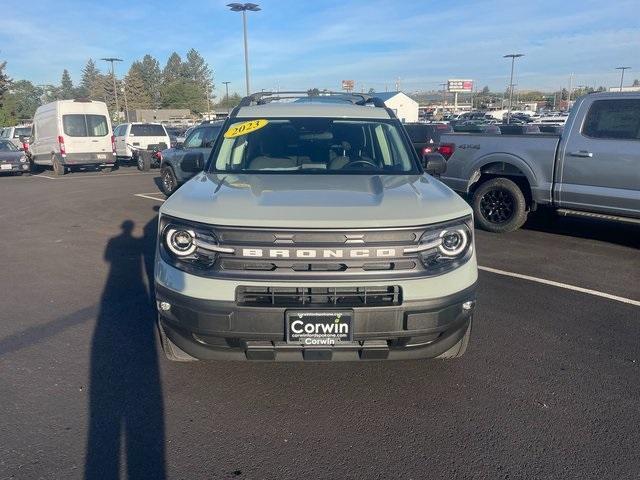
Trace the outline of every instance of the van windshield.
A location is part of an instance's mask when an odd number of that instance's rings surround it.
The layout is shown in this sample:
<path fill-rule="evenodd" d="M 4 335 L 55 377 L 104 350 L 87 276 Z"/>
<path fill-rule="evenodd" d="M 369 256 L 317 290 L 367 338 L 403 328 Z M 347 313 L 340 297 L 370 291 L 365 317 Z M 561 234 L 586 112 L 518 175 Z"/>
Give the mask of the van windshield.
<path fill-rule="evenodd" d="M 133 124 L 130 131 L 130 135 L 137 136 L 165 136 L 166 134 L 164 129 L 162 125 L 154 124 Z"/>
<path fill-rule="evenodd" d="M 276 119 L 237 119 L 226 128 L 222 141 L 212 155 L 211 170 L 216 172 L 253 173 L 347 174 L 419 174 L 420 170 L 397 121 L 388 120 L 313 118 L 280 118 Z"/>
<path fill-rule="evenodd" d="M 62 116 L 64 133 L 71 137 L 101 137 L 105 136 L 109 133 L 109 129 L 107 119 L 104 115 L 86 114 L 68 114 Z"/>

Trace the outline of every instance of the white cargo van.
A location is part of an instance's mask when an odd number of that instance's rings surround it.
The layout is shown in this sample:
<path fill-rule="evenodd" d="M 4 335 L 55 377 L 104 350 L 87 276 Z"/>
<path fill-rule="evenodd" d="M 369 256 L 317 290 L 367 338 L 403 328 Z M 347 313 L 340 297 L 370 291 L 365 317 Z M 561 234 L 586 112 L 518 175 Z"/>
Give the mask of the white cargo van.
<path fill-rule="evenodd" d="M 118 125 L 114 130 L 116 150 L 116 154 L 118 158 L 129 159 L 136 159 L 138 150 L 148 150 L 150 146 L 156 146 L 156 150 L 163 150 L 170 147 L 170 138 L 164 126 L 159 123 L 149 123 L 136 122 L 132 123 L 126 123 Z"/>
<path fill-rule="evenodd" d="M 56 175 L 64 175 L 71 166 L 94 166 L 112 169 L 116 167 L 115 145 L 108 111 L 105 102 L 83 100 L 59 100 L 41 106 L 36 110 L 33 122 L 30 149 L 34 168 L 50 165 Z"/>

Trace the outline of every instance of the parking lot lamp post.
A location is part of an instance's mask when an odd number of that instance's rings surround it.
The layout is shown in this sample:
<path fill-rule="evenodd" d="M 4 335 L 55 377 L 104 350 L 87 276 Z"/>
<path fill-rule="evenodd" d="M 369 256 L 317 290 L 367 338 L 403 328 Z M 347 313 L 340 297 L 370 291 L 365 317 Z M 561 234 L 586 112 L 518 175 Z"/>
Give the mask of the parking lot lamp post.
<path fill-rule="evenodd" d="M 616 67 L 616 70 L 621 70 L 621 75 L 619 91 L 621 92 L 623 91 L 623 87 L 624 73 L 626 69 L 630 69 L 630 67 L 626 66 L 619 66 L 621 67 Z"/>
<path fill-rule="evenodd" d="M 226 94 L 226 101 L 227 111 L 227 115 L 228 117 L 230 112 L 229 103 L 229 94 L 228 85 L 232 82 L 226 81 L 221 83 L 225 84 Z"/>
<path fill-rule="evenodd" d="M 115 72 L 115 62 L 122 62 L 123 60 L 119 58 L 111 57 L 101 58 L 101 60 L 111 63 L 111 71 L 112 75 L 114 92 L 115 102 L 116 114 L 116 118 L 119 118 L 119 108 L 117 90 Z"/>
<path fill-rule="evenodd" d="M 509 102 L 507 116 L 507 124 L 509 124 L 511 116 L 513 101 L 513 80 L 515 59 L 524 56 L 524 54 L 517 53 L 508 54 L 503 56 L 503 58 L 511 58 L 511 70 L 509 88 Z"/>
<path fill-rule="evenodd" d="M 257 4 L 251 3 L 231 3 L 227 5 L 232 11 L 237 12 L 242 12 L 243 24 L 244 46 L 245 68 L 246 86 L 246 90 L 247 96 L 250 95 L 250 88 L 248 50 L 247 30 L 246 11 L 252 11 L 254 12 L 262 10 Z"/>

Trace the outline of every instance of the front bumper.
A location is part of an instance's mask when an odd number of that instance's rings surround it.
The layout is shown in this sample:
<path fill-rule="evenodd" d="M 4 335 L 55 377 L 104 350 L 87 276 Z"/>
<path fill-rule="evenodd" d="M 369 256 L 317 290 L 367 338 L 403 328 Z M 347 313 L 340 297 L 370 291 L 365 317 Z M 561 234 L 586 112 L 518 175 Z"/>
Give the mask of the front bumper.
<path fill-rule="evenodd" d="M 404 301 L 401 305 L 378 307 L 353 307 L 353 322 L 354 342 L 330 347 L 303 346 L 286 342 L 285 323 L 286 307 L 249 307 L 239 305 L 232 301 L 205 300 L 189 297 L 156 284 L 156 297 L 158 304 L 165 301 L 171 305 L 169 310 L 158 309 L 160 326 L 172 342 L 185 352 L 197 359 L 294 361 L 311 360 L 325 360 L 344 361 L 389 359 L 395 360 L 437 357 L 456 344 L 464 335 L 473 317 L 476 285 L 472 285 L 457 293 L 437 299 Z M 313 307 L 309 310 L 319 310 Z"/>
<path fill-rule="evenodd" d="M 30 171 L 30 165 L 27 161 L 26 163 L 4 163 L 0 164 L 0 174 L 5 173 L 28 172 Z"/>

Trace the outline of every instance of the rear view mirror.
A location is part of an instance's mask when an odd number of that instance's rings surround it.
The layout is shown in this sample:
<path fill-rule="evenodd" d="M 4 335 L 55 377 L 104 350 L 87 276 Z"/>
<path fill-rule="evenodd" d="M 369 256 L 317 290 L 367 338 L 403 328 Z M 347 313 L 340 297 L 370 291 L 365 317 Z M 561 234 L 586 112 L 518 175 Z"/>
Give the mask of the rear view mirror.
<path fill-rule="evenodd" d="M 204 158 L 202 154 L 196 155 L 187 155 L 181 161 L 180 167 L 183 172 L 192 173 L 197 173 L 203 170 L 204 166 Z"/>
<path fill-rule="evenodd" d="M 432 153 L 427 153 L 425 156 L 424 154 L 422 162 L 425 172 L 431 175 L 440 175 L 446 172 L 447 165 L 445 160 L 443 156 L 439 153 L 434 152 Z"/>

